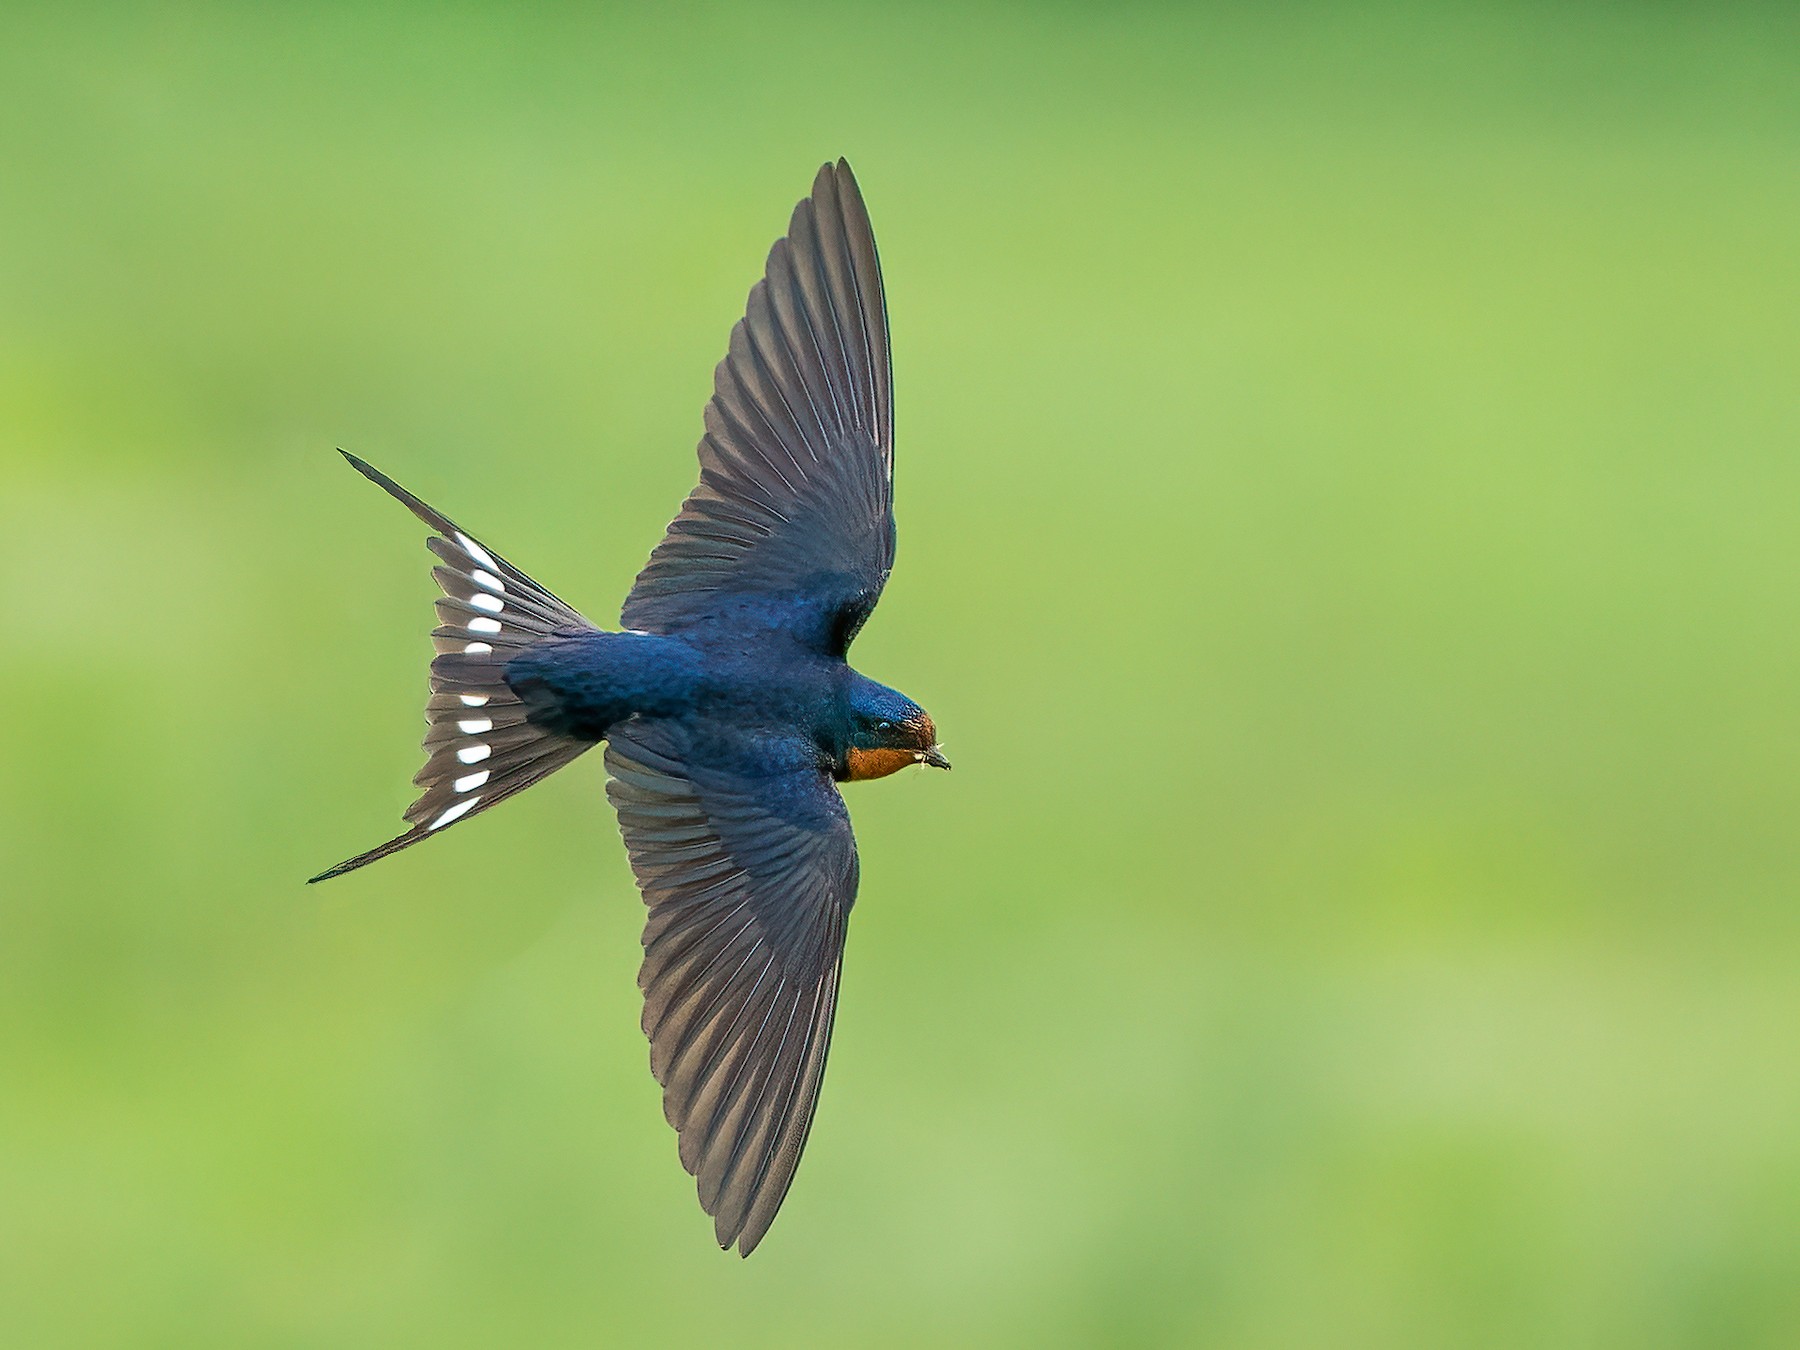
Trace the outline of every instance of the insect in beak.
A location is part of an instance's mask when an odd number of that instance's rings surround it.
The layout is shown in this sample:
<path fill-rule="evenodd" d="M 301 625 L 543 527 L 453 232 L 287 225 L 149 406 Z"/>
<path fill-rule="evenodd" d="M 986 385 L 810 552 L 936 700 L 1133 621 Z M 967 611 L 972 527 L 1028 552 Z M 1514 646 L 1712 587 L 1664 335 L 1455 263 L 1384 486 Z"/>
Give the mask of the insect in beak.
<path fill-rule="evenodd" d="M 948 770 L 952 767 L 950 763 L 943 755 L 938 747 L 934 746 L 931 748 L 917 753 L 918 762 L 933 767 Z"/>

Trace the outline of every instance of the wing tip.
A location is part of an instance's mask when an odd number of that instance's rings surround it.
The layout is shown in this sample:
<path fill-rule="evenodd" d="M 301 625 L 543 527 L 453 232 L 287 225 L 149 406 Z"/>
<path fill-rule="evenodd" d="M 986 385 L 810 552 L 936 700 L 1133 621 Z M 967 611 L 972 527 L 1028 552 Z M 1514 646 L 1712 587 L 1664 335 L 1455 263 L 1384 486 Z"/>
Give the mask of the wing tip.
<path fill-rule="evenodd" d="M 751 1232 L 748 1223 L 742 1223 L 737 1227 L 728 1231 L 721 1227 L 715 1215 L 715 1238 L 722 1251 L 729 1252 L 735 1247 L 737 1255 L 742 1259 L 746 1259 L 757 1249 L 767 1232 L 766 1226 L 762 1232 Z"/>
<path fill-rule="evenodd" d="M 813 187 L 808 199 L 816 203 L 829 200 L 832 205 L 841 211 L 848 202 L 862 203 L 862 196 L 857 178 L 847 158 L 840 155 L 836 159 L 825 162 L 815 176 Z"/>

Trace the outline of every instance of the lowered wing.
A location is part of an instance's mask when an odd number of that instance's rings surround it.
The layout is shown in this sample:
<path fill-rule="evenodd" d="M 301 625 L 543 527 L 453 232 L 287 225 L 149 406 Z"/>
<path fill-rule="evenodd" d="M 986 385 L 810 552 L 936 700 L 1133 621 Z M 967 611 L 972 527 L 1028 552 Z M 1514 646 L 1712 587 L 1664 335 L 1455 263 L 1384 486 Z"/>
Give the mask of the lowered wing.
<path fill-rule="evenodd" d="M 856 851 L 845 806 L 810 745 L 788 739 L 749 746 L 706 725 L 636 719 L 614 730 L 606 750 L 609 790 L 648 912 L 640 977 L 653 1072 L 663 1088 L 665 1114 L 679 1134 L 679 1151 L 722 1246 L 748 1256 L 767 1231 L 788 1190 L 813 1118 L 832 1028 L 846 926 L 859 878 Z"/>

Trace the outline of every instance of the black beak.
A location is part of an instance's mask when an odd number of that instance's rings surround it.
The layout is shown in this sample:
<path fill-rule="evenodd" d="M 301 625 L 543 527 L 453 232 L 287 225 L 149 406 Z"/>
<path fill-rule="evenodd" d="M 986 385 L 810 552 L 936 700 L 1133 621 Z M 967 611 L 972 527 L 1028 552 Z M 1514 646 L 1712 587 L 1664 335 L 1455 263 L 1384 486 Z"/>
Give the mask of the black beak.
<path fill-rule="evenodd" d="M 941 769 L 948 770 L 952 767 L 950 763 L 936 746 L 920 753 L 920 762 L 929 766 Z"/>

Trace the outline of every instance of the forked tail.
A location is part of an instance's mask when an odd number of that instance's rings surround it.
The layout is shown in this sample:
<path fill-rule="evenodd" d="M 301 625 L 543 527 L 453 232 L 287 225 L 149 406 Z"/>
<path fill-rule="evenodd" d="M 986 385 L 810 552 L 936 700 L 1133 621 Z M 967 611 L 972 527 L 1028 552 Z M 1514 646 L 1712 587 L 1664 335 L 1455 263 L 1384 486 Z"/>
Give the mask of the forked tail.
<path fill-rule="evenodd" d="M 338 876 L 408 847 L 519 792 L 578 757 L 595 742 L 572 738 L 527 720 L 526 710 L 505 679 L 506 664 L 522 651 L 548 638 L 596 631 L 577 612 L 443 516 L 358 457 L 341 450 L 352 466 L 401 502 L 434 531 L 426 544 L 440 561 L 432 573 L 443 593 L 435 603 L 440 625 L 431 633 L 437 654 L 431 663 L 424 766 L 413 781 L 424 790 L 403 815 L 412 828 L 395 838 L 309 879 L 315 882 Z"/>

